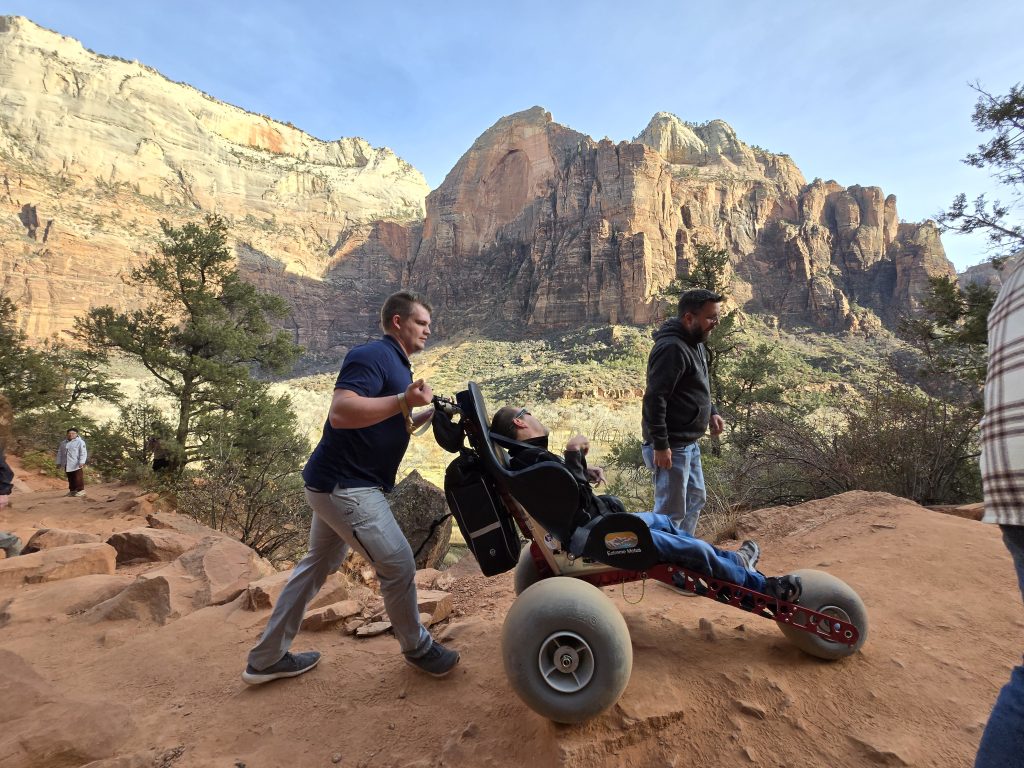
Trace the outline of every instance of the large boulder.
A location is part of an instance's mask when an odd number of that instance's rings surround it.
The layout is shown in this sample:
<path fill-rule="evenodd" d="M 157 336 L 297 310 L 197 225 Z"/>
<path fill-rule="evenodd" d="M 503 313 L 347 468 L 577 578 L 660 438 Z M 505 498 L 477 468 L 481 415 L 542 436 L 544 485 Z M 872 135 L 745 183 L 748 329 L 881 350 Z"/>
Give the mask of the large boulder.
<path fill-rule="evenodd" d="M 106 543 L 85 543 L 44 550 L 34 553 L 0 561 L 0 590 L 13 588 L 26 584 L 40 583 L 94 574 L 114 574 L 117 552 Z"/>
<path fill-rule="evenodd" d="M 171 562 L 197 544 L 197 538 L 171 530 L 151 528 L 137 528 L 115 533 L 106 540 L 117 552 L 117 563 L 122 564 L 134 561 Z"/>
<path fill-rule="evenodd" d="M 0 625 L 47 621 L 53 621 L 61 615 L 74 616 L 82 613 L 119 593 L 135 579 L 132 575 L 116 574 L 110 575 L 100 574 L 82 576 L 57 582 L 25 586 L 15 592 L 6 602 L 0 601 Z"/>
<path fill-rule="evenodd" d="M 437 568 L 442 564 L 449 549 L 452 526 L 452 520 L 450 516 L 434 528 L 435 522 L 449 513 L 443 491 L 426 480 L 415 469 L 399 483 L 388 497 L 389 504 L 399 525 L 415 552 L 419 550 L 416 560 L 416 569 Z"/>
<path fill-rule="evenodd" d="M 274 573 L 273 566 L 238 541 L 218 536 L 210 536 L 172 562 L 140 574 L 136 580 L 119 594 L 92 609 L 89 614 L 93 621 L 132 619 L 163 624 L 170 620 L 179 618 L 209 605 L 219 605 L 235 599 L 253 582 Z"/>
<path fill-rule="evenodd" d="M 172 606 L 171 586 L 167 578 L 159 576 L 154 578 L 138 578 L 128 585 L 117 594 L 93 607 L 86 615 L 91 622 L 130 619 L 145 623 L 154 623 L 162 625 L 173 615 L 179 616 L 183 607 L 188 613 L 189 601 L 179 599 L 178 605 Z"/>
<path fill-rule="evenodd" d="M 77 544 L 98 542 L 102 541 L 102 536 L 98 534 L 51 528 L 44 528 L 39 530 L 30 537 L 21 554 L 30 554 L 38 551 Z"/>

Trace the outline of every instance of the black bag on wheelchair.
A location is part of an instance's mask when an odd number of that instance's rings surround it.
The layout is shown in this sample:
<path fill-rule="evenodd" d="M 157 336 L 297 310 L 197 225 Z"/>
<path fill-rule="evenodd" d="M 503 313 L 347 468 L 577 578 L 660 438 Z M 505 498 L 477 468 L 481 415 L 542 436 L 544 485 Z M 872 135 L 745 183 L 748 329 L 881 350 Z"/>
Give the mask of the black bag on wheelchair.
<path fill-rule="evenodd" d="M 491 576 L 510 570 L 517 564 L 520 551 L 520 539 L 512 517 L 507 513 L 494 485 L 485 475 L 477 457 L 467 453 L 450 462 L 445 474 L 444 487 L 447 502 L 469 548 L 477 560 L 484 575 Z"/>

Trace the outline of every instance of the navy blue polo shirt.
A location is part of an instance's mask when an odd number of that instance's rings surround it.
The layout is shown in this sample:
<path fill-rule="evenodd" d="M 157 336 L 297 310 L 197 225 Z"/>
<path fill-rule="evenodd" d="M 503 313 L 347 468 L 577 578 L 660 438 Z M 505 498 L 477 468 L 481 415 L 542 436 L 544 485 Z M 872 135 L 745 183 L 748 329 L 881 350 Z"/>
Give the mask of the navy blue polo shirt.
<path fill-rule="evenodd" d="M 380 487 L 389 492 L 394 487 L 397 470 L 410 440 L 403 414 L 399 413 L 379 423 L 359 429 L 335 429 L 326 420 L 321 438 L 304 468 L 303 477 L 306 486 L 312 489 L 329 492 L 337 485 L 343 488 Z M 381 397 L 404 392 L 412 381 L 411 365 L 407 356 L 397 341 L 386 334 L 382 339 L 354 347 L 346 354 L 334 388 L 345 389 L 364 397 Z"/>

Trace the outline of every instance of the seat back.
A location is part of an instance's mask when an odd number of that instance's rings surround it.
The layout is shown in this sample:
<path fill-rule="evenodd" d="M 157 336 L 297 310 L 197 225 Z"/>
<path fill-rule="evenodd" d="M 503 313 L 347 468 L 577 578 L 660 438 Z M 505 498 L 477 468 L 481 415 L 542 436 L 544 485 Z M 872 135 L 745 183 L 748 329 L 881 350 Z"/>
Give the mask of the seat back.
<path fill-rule="evenodd" d="M 465 419 L 469 420 L 466 431 L 471 445 L 481 458 L 484 470 L 500 489 L 507 491 L 526 511 L 566 547 L 572 532 L 572 522 L 581 503 L 579 488 L 571 473 L 560 462 L 543 462 L 521 470 L 509 469 L 502 449 L 492 437 L 489 430 L 490 420 L 482 394 L 476 382 L 470 382 L 467 390 L 455 395 Z"/>

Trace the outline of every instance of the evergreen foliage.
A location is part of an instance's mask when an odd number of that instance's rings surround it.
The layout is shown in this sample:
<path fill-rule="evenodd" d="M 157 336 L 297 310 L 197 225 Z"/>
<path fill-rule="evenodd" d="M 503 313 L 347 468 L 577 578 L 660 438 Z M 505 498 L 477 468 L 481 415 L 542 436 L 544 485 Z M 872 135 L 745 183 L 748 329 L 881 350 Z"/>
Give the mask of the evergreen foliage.
<path fill-rule="evenodd" d="M 1006 95 L 994 95 L 987 92 L 977 82 L 971 86 L 979 95 L 971 121 L 980 132 L 994 132 L 994 136 L 979 146 L 976 152 L 968 154 L 964 162 L 973 167 L 988 170 L 995 179 L 1011 189 L 1012 202 L 990 201 L 982 194 L 969 204 L 965 194 L 961 193 L 953 201 L 948 210 L 936 217 L 945 230 L 963 233 L 984 232 L 996 259 L 1010 255 L 1024 246 L 1024 225 L 1011 220 L 1011 213 L 1019 206 L 1024 185 L 1024 84 L 1013 85 Z"/>
<path fill-rule="evenodd" d="M 262 293 L 241 280 L 227 247 L 227 227 L 220 217 L 207 214 L 204 225 L 190 223 L 174 228 L 166 221 L 160 221 L 163 237 L 158 255 L 130 273 L 129 285 L 143 288 L 156 299 L 148 306 L 122 313 L 109 306 L 95 308 L 76 322 L 76 336 L 95 349 L 116 350 L 142 363 L 176 404 L 177 416 L 173 434 L 175 468 L 210 457 L 204 446 L 209 440 L 209 416 L 220 413 L 255 369 L 279 373 L 289 369 L 300 353 L 285 331 L 276 330 L 269 321 L 286 316 L 288 309 L 283 299 Z"/>

